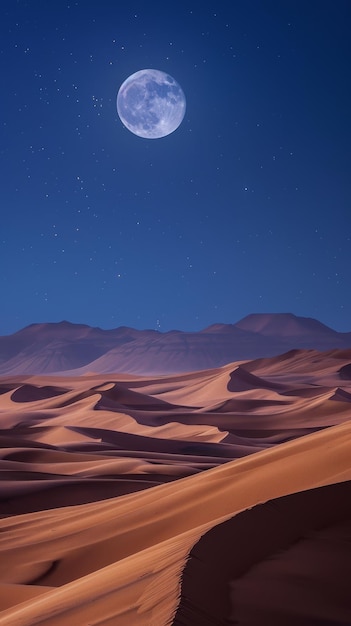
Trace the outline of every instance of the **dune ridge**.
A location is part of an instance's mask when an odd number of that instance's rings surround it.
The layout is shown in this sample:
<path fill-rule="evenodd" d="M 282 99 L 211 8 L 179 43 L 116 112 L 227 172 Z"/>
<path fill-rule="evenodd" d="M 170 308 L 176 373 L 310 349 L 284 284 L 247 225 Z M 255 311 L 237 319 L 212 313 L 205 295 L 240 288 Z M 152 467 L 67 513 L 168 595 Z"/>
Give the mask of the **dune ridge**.
<path fill-rule="evenodd" d="M 231 363 L 220 368 L 166 376 L 147 376 L 90 374 L 82 376 L 7 375 L 0 378 L 0 551 L 0 626 L 119 624 L 142 626 L 228 624 L 286 624 L 351 623 L 351 608 L 344 582 L 348 574 L 351 508 L 350 490 L 351 380 L 346 376 L 351 356 L 348 351 L 317 352 L 300 350 L 269 359 Z M 328 588 L 333 589 L 331 600 L 318 602 L 319 590 Z M 302 600 L 297 602 L 302 574 L 307 580 Z M 279 599 L 274 596 L 275 577 L 280 579 Z M 308 567 L 308 563 L 319 555 L 320 568 Z"/>

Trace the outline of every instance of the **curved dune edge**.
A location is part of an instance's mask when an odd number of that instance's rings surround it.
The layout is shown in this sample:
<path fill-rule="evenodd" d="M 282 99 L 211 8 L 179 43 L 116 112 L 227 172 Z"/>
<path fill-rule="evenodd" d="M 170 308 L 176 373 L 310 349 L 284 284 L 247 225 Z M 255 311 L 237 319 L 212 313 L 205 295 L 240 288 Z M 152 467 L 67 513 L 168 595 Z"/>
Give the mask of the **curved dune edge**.
<path fill-rule="evenodd" d="M 350 456 L 351 422 L 341 424 L 235 461 L 202 473 L 148 490 L 101 502 L 24 515 L 0 520 L 0 546 L 2 550 L 0 569 L 1 580 L 7 584 L 23 573 L 23 580 L 14 580 L 19 584 L 35 582 L 41 564 L 53 564 L 46 573 L 41 573 L 38 584 L 55 588 L 0 613 L 0 626 L 20 626 L 78 624 L 82 625 L 104 624 L 156 626 L 171 625 L 177 608 L 180 589 L 180 577 L 191 547 L 212 527 L 257 504 L 297 492 L 351 479 Z"/>
<path fill-rule="evenodd" d="M 268 626 L 284 624 L 304 625 L 309 624 L 349 624 L 351 619 L 350 580 L 351 546 L 351 480 L 297 493 L 272 500 L 245 511 L 214 527 L 204 535 L 192 549 L 183 573 L 180 601 L 172 626 L 199 626 L 227 624 L 244 624 L 248 626 Z"/>

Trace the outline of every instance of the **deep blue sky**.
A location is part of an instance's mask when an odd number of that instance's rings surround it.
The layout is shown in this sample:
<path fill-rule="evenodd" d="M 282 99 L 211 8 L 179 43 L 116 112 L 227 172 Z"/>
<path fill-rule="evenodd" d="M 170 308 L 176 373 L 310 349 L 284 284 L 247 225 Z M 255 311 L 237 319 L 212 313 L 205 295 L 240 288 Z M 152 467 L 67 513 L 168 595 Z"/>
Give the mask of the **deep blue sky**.
<path fill-rule="evenodd" d="M 215 322 L 234 322 L 251 312 L 288 312 L 316 318 L 340 331 L 351 330 L 351 305 L 350 46 L 351 4 L 349 0 L 234 0 L 210 2 L 139 2 L 31 0 L 2 0 L 0 25 L 1 117 L 0 335 L 7 334 L 33 322 L 69 320 L 108 328 L 126 325 L 143 328 L 197 330 Z M 145 67 L 166 71 L 178 81 L 186 95 L 187 111 L 181 127 L 166 138 L 151 140 L 138 138 L 123 127 L 115 110 L 118 87 L 132 73 Z"/>

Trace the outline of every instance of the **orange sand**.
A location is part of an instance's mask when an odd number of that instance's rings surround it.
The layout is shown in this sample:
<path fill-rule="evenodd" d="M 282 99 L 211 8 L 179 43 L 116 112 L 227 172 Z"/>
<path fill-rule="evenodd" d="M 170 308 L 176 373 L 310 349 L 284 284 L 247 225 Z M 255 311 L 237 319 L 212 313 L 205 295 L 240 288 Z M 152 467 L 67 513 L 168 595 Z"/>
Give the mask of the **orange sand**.
<path fill-rule="evenodd" d="M 280 357 L 231 364 L 218 369 L 163 377 L 138 377 L 129 375 L 41 376 L 0 377 L 0 497 L 0 626 L 113 625 L 143 626 L 240 624 L 296 626 L 351 623 L 351 602 L 345 581 L 350 580 L 351 498 L 351 379 L 338 371 L 350 362 L 348 351 L 324 353 L 296 351 Z"/>

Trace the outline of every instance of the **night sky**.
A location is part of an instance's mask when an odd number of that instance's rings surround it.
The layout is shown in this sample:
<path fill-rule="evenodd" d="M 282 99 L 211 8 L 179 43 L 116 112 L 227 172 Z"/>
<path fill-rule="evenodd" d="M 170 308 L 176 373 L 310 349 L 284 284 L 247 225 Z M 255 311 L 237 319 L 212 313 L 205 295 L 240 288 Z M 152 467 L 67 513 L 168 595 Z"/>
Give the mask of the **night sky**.
<path fill-rule="evenodd" d="M 351 57 L 350 46 L 351 4 L 349 0 L 237 0 L 209 2 L 147 2 L 28 0 L 2 0 L 0 25 L 1 111 L 0 335 L 8 334 L 34 322 L 68 321 L 109 328 L 125 325 L 139 328 L 199 330 L 215 322 L 233 323 L 252 312 L 288 312 L 316 318 L 339 331 L 351 331 L 351 246 L 350 165 Z M 150 140 L 135 136 L 123 126 L 116 112 L 116 96 L 121 83 L 131 74 L 143 68 L 159 69 L 173 76 L 185 92 L 187 108 L 181 127 L 165 138 Z"/>

